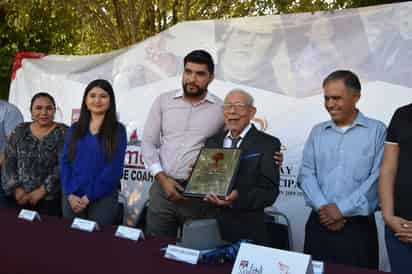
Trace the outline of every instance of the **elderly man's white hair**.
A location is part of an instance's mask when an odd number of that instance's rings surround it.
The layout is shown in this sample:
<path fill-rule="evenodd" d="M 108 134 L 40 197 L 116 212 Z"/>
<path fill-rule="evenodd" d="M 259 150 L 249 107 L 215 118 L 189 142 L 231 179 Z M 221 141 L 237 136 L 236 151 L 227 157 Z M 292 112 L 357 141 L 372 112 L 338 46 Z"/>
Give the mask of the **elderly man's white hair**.
<path fill-rule="evenodd" d="M 246 99 L 246 104 L 250 106 L 254 106 L 254 99 L 251 94 L 244 90 L 239 88 L 236 88 L 229 91 L 225 98 L 226 98 L 230 95 L 236 93 L 242 94 Z"/>

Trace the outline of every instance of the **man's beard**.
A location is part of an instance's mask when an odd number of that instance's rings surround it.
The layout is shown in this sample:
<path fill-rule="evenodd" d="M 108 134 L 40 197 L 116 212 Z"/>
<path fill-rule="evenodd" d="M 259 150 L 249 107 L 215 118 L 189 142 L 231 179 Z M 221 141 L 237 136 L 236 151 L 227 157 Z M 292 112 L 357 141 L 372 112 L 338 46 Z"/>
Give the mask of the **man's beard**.
<path fill-rule="evenodd" d="M 195 92 L 189 92 L 187 89 L 187 85 L 189 84 L 183 84 L 183 88 L 184 94 L 185 97 L 194 98 L 200 98 L 204 96 L 205 93 L 206 95 L 207 90 L 207 86 L 204 88 L 197 87 L 197 91 Z"/>

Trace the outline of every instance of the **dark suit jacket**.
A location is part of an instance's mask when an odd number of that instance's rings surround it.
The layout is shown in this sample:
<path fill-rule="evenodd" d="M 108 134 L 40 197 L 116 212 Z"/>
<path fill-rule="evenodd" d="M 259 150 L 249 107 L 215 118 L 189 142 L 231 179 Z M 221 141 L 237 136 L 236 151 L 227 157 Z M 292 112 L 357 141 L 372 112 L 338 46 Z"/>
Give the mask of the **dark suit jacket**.
<path fill-rule="evenodd" d="M 266 229 L 264 222 L 264 208 L 273 204 L 277 197 L 279 192 L 279 169 L 276 165 L 274 159 L 275 152 L 280 150 L 280 141 L 276 138 L 263 132 L 259 131 L 252 124 L 252 127 L 245 136 L 240 145 L 242 151 L 241 158 L 233 189 L 237 190 L 239 194 L 239 198 L 233 203 L 231 207 L 223 207 L 219 209 L 218 220 L 223 239 L 230 241 L 237 241 L 241 239 L 250 239 L 257 243 L 264 244 L 267 242 Z M 212 148 L 222 148 L 224 139 L 228 132 L 222 132 L 206 140 L 205 147 Z"/>

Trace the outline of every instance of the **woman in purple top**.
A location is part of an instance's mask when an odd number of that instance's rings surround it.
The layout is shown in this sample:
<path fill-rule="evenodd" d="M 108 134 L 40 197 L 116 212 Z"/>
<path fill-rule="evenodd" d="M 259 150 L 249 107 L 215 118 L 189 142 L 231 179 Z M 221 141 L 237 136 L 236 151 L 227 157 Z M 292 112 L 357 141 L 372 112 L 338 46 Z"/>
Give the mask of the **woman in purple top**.
<path fill-rule="evenodd" d="M 116 216 L 118 203 L 118 191 L 122 174 L 125 153 L 127 142 L 126 131 L 124 127 L 117 119 L 114 93 L 109 81 L 99 79 L 91 82 L 85 89 L 81 107 L 79 120 L 70 127 L 66 136 L 60 166 L 60 172 L 63 191 L 63 217 L 68 218 L 79 217 L 92 220 L 102 225 L 108 225 L 113 224 Z"/>

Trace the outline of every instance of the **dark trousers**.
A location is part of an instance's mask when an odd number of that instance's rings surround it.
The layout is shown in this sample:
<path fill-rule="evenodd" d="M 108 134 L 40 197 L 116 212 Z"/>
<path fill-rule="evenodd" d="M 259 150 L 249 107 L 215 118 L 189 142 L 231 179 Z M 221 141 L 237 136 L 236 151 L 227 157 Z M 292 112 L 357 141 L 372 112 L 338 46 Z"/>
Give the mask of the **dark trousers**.
<path fill-rule="evenodd" d="M 6 196 L 2 188 L 0 186 L 0 208 L 16 208 L 20 210 L 23 209 L 33 210 L 37 212 L 41 215 L 57 216 L 60 217 L 62 216 L 61 199 L 57 198 L 53 200 L 46 200 L 42 199 L 34 206 L 27 204 L 22 206 L 17 204 L 14 196 Z"/>
<path fill-rule="evenodd" d="M 377 231 L 374 215 L 368 216 L 362 216 L 348 217 L 343 229 L 339 231 L 335 232 L 329 230 L 319 222 L 319 215 L 313 210 L 306 224 L 305 231 L 304 253 L 311 254 L 314 260 L 320 260 L 329 263 L 349 265 L 360 267 L 378 269 L 379 259 L 379 253 Z"/>
<path fill-rule="evenodd" d="M 395 274 L 410 274 L 412 270 L 412 244 L 409 244 L 401 242 L 388 227 L 385 226 L 385 238 L 388 254 L 389 259 L 391 267 L 391 271 Z"/>
<path fill-rule="evenodd" d="M 13 197 L 9 196 L 6 195 L 3 190 L 1 186 L 0 187 L 0 208 L 14 208 L 15 206 Z"/>
<path fill-rule="evenodd" d="M 33 210 L 37 212 L 41 215 L 45 215 L 61 217 L 62 215 L 61 200 L 59 199 L 56 199 L 52 200 L 40 200 L 36 205 L 36 206 L 27 205 L 21 206 L 15 203 L 15 207 L 19 209 L 24 209 Z"/>
<path fill-rule="evenodd" d="M 81 212 L 76 214 L 72 209 L 68 201 L 67 196 L 63 195 L 62 203 L 63 215 L 64 218 L 71 219 L 78 217 L 94 221 L 100 225 L 114 225 L 118 212 L 118 193 L 117 188 L 115 191 L 108 195 L 100 198 L 92 202 L 88 205 L 86 209 Z"/>
<path fill-rule="evenodd" d="M 264 213 L 264 209 L 253 211 L 242 211 L 237 209 L 227 208 L 219 208 L 217 218 L 221 234 L 222 239 L 231 242 L 236 242 L 240 240 L 252 240 L 256 244 L 267 246 L 269 246 L 269 242 L 267 232 L 267 228 L 264 220 L 265 216 Z"/>
<path fill-rule="evenodd" d="M 149 205 L 146 217 L 146 235 L 156 236 L 176 238 L 178 229 L 186 220 L 195 219 L 216 218 L 216 210 L 213 205 L 200 199 L 189 199 L 179 203 L 175 203 L 170 201 L 166 198 L 163 190 L 159 183 L 155 181 L 151 186 L 149 199 Z"/>
<path fill-rule="evenodd" d="M 11 196 L 6 195 L 6 194 L 3 189 L 1 185 L 1 167 L 0 169 L 0 208 L 14 208 L 15 206 L 14 202 L 14 198 Z"/>

